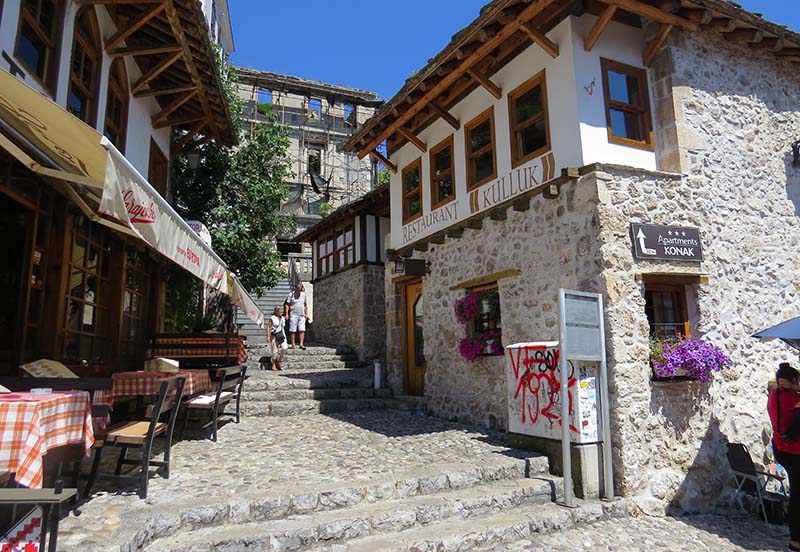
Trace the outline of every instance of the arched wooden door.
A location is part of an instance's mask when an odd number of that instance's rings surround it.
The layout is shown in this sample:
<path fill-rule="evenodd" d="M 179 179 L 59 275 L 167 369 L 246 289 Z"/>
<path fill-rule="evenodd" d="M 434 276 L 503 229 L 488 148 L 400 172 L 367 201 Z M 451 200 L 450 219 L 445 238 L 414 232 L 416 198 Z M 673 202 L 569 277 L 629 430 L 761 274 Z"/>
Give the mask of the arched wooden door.
<path fill-rule="evenodd" d="M 403 323 L 404 345 L 403 350 L 404 378 L 406 391 L 409 395 L 422 396 L 424 392 L 424 384 L 426 363 L 424 355 L 424 346 L 423 329 L 425 314 L 421 280 L 404 285 L 403 302 Z"/>

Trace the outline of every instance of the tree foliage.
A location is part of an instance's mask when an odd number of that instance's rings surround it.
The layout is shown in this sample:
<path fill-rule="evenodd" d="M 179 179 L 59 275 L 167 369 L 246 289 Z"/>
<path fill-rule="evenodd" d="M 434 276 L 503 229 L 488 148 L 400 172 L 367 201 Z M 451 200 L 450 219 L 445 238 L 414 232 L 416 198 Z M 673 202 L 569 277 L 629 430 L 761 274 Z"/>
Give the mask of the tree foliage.
<path fill-rule="evenodd" d="M 266 289 L 274 286 L 285 273 L 280 267 L 280 257 L 275 247 L 274 236 L 293 232 L 294 222 L 291 216 L 280 212 L 281 202 L 286 199 L 288 192 L 285 182 L 291 175 L 288 151 L 290 143 L 286 127 L 281 125 L 271 106 L 259 107 L 259 120 L 252 132 L 241 133 L 243 105 L 236 94 L 237 79 L 234 71 L 223 61 L 223 81 L 236 128 L 242 140 L 238 146 L 231 148 L 223 147 L 211 141 L 198 147 L 201 158 L 199 167 L 194 171 L 190 168 L 186 154 L 175 159 L 174 189 L 176 205 L 186 218 L 203 222 L 209 229 L 214 249 L 249 290 L 260 295 Z"/>

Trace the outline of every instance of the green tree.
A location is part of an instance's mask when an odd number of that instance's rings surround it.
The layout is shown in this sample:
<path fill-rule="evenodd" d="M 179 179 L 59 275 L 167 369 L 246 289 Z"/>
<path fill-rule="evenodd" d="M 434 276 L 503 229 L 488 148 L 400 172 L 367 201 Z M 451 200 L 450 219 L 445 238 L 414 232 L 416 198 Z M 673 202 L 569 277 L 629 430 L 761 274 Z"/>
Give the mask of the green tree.
<path fill-rule="evenodd" d="M 290 143 L 287 128 L 280 123 L 271 106 L 258 107 L 263 116 L 251 132 L 241 133 L 243 105 L 236 95 L 237 81 L 235 71 L 221 58 L 222 78 L 236 128 L 242 140 L 238 146 L 227 148 L 212 142 L 202 144 L 196 151 L 202 155 L 197 171 L 190 168 L 186 155 L 178 156 L 174 164 L 174 201 L 186 219 L 202 221 L 209 228 L 214 249 L 249 290 L 260 295 L 268 288 L 274 286 L 285 273 L 280 267 L 280 257 L 275 247 L 274 236 L 294 231 L 294 218 L 280 212 L 280 204 L 289 195 L 285 182 L 291 175 L 288 151 Z"/>

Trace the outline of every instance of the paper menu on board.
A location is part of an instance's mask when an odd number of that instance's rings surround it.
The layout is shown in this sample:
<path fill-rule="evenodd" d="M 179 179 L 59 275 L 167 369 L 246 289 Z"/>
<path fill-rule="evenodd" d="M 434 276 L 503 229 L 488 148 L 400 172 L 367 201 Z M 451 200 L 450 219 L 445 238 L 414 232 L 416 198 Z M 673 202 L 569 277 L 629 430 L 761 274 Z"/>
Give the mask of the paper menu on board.
<path fill-rule="evenodd" d="M 61 363 L 53 360 L 45 359 L 42 359 L 26 364 L 19 367 L 31 376 L 36 377 L 73 378 L 78 378 L 78 376 Z"/>
<path fill-rule="evenodd" d="M 0 385 L 0 394 L 6 394 L 11 393 L 11 390 L 2 385 Z"/>

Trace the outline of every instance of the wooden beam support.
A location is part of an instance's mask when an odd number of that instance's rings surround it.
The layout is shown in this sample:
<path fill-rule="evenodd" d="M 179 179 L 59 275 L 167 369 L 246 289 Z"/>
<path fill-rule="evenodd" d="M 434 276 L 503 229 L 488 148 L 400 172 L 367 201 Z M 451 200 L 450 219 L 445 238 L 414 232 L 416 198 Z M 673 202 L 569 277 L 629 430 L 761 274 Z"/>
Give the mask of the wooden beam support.
<path fill-rule="evenodd" d="M 490 78 L 474 69 L 470 68 L 467 70 L 467 74 L 482 86 L 497 99 L 502 99 L 502 92 L 501 88 L 491 81 Z"/>
<path fill-rule="evenodd" d="M 528 197 L 518 199 L 513 202 L 513 207 L 514 211 L 521 212 L 526 211 L 530 209 L 530 198 Z"/>
<path fill-rule="evenodd" d="M 663 11 L 674 14 L 679 12 L 681 10 L 682 6 L 681 0 L 658 0 L 658 7 Z"/>
<path fill-rule="evenodd" d="M 430 243 L 439 244 L 444 244 L 445 242 L 445 233 L 441 232 L 434 235 L 430 238 Z"/>
<path fill-rule="evenodd" d="M 152 68 L 145 74 L 131 87 L 131 92 L 135 95 L 151 81 L 183 57 L 183 51 L 172 54 L 163 60 Z"/>
<path fill-rule="evenodd" d="M 165 3 L 163 0 L 151 9 L 143 13 L 139 18 L 134 21 L 127 28 L 122 29 L 112 36 L 106 44 L 106 52 L 110 52 L 117 48 L 120 44 L 142 27 L 149 21 L 165 10 Z"/>
<path fill-rule="evenodd" d="M 152 88 L 135 93 L 134 96 L 138 98 L 147 97 L 151 97 L 163 95 L 177 94 L 192 91 L 198 89 L 194 84 L 187 84 L 182 86 L 168 86 Z"/>
<path fill-rule="evenodd" d="M 700 29 L 703 31 L 712 32 L 730 32 L 736 29 L 736 20 L 727 18 L 713 18 L 710 23 L 700 25 Z"/>
<path fill-rule="evenodd" d="M 463 235 L 463 228 L 457 227 L 453 228 L 451 228 L 447 230 L 447 237 L 455 239 L 461 238 Z"/>
<path fill-rule="evenodd" d="M 784 39 L 780 38 L 765 38 L 760 42 L 756 43 L 752 43 L 749 45 L 752 50 L 757 51 L 780 52 L 785 47 L 785 43 Z"/>
<path fill-rule="evenodd" d="M 707 24 L 711 22 L 713 18 L 713 14 L 712 10 L 706 9 L 683 9 L 680 13 L 687 19 L 697 24 L 702 25 Z"/>
<path fill-rule="evenodd" d="M 385 166 L 388 170 L 394 174 L 397 174 L 397 166 L 392 163 L 385 157 L 381 153 L 376 150 L 371 150 L 369 153 L 370 155 Z"/>
<path fill-rule="evenodd" d="M 465 58 L 459 68 L 444 77 L 429 91 L 424 94 L 421 99 L 402 113 L 400 117 L 378 133 L 358 153 L 359 158 L 362 158 L 395 131 L 397 127 L 405 124 L 448 89 L 455 82 L 460 78 L 467 69 L 488 55 L 517 32 L 519 24 L 527 22 L 553 4 L 555 0 L 538 0 L 528 4 L 512 22 L 502 28 L 493 36 Z"/>
<path fill-rule="evenodd" d="M 176 127 L 201 121 L 207 120 L 207 116 L 204 114 L 198 114 L 196 115 L 188 115 L 184 117 L 177 119 L 170 119 L 163 121 L 157 125 L 154 125 L 154 128 L 161 129 L 159 128 Z"/>
<path fill-rule="evenodd" d="M 585 39 L 584 44 L 585 51 L 591 51 L 616 12 L 617 7 L 613 5 L 608 5 L 601 16 L 598 19 L 588 35 Z"/>
<path fill-rule="evenodd" d="M 193 90 L 174 101 L 151 120 L 154 127 L 163 121 L 178 109 L 197 95 L 198 90 Z"/>
<path fill-rule="evenodd" d="M 667 39 L 673 27 L 672 25 L 662 24 L 660 29 L 656 36 L 648 46 L 643 56 L 643 62 L 645 67 L 650 67 L 660 49 Z"/>
<path fill-rule="evenodd" d="M 460 122 L 442 106 L 434 101 L 429 102 L 429 106 L 432 110 L 449 124 L 456 130 L 460 130 Z"/>
<path fill-rule="evenodd" d="M 415 146 L 423 153 L 427 152 L 427 145 L 414 135 L 414 133 L 405 129 L 404 127 L 398 127 L 396 131 L 400 134 Z"/>
<path fill-rule="evenodd" d="M 757 29 L 738 29 L 725 33 L 723 36 L 726 40 L 734 43 L 741 44 L 758 43 L 762 41 L 764 37 L 764 31 Z"/>
<path fill-rule="evenodd" d="M 557 58 L 559 55 L 559 46 L 553 42 L 543 33 L 536 29 L 531 28 L 528 24 L 521 24 L 519 28 L 536 44 L 548 53 L 553 58 Z"/>
<path fill-rule="evenodd" d="M 207 125 L 208 121 L 207 119 L 203 119 L 203 120 L 199 122 L 189 130 L 186 132 L 188 133 L 175 143 L 174 150 L 177 152 L 181 152 L 194 138 L 196 134 L 197 134 Z"/>
<path fill-rule="evenodd" d="M 506 208 L 497 208 L 492 210 L 490 214 L 490 219 L 497 221 L 502 221 L 507 219 L 507 212 Z"/>
<path fill-rule="evenodd" d="M 622 9 L 643 17 L 646 17 L 655 21 L 676 26 L 688 31 L 693 31 L 697 29 L 697 24 L 689 20 L 674 14 L 662 11 L 658 8 L 637 0 L 601 0 L 608 5 L 614 5 Z"/>
<path fill-rule="evenodd" d="M 181 51 L 181 46 L 174 44 L 169 44 L 165 45 L 159 45 L 136 47 L 131 47 L 119 48 L 107 53 L 112 57 L 121 57 L 134 56 L 149 55 L 171 53 Z"/>
<path fill-rule="evenodd" d="M 421 252 L 427 252 L 428 250 L 428 243 L 424 242 L 417 243 L 414 247 L 415 250 Z"/>
<path fill-rule="evenodd" d="M 479 230 L 483 228 L 483 223 L 481 218 L 474 218 L 476 219 L 471 219 L 467 221 L 467 227 L 471 229 Z"/>

